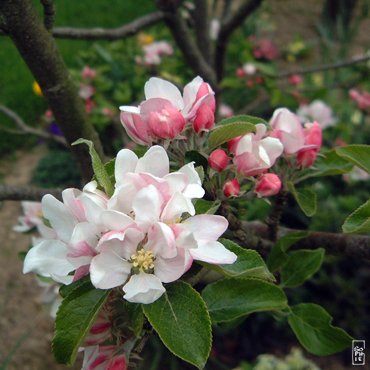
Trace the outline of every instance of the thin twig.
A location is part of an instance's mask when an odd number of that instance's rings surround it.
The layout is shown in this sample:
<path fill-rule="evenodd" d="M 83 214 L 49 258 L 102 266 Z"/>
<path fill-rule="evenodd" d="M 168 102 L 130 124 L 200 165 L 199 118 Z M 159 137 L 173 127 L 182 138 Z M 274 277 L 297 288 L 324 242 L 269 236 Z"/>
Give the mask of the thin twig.
<path fill-rule="evenodd" d="M 91 28 L 59 27 L 52 29 L 52 35 L 56 38 L 76 40 L 117 40 L 132 36 L 136 34 L 141 30 L 163 20 L 164 16 L 162 12 L 158 11 L 151 14 L 146 15 L 118 28 L 103 28 L 99 27 Z M 0 35 L 6 35 L 6 33 L 0 31 Z"/>
<path fill-rule="evenodd" d="M 287 193 L 285 190 L 281 190 L 276 196 L 274 205 L 269 215 L 267 220 L 268 230 L 268 238 L 272 241 L 276 241 L 278 234 L 278 229 L 283 211 L 287 201 Z"/>
<path fill-rule="evenodd" d="M 15 130 L 8 130 L 5 128 L 6 131 L 12 132 L 18 134 L 31 134 L 40 137 L 44 139 L 50 139 L 55 141 L 62 145 L 67 146 L 66 140 L 62 137 L 37 129 L 27 125 L 21 117 L 16 113 L 7 107 L 0 104 L 0 112 L 4 113 L 7 116 L 12 119 L 16 126 L 18 127 L 19 131 Z"/>
<path fill-rule="evenodd" d="M 41 0 L 44 10 L 44 24 L 46 29 L 48 30 L 52 30 L 55 18 L 55 8 L 54 1 L 52 0 Z"/>
<path fill-rule="evenodd" d="M 33 201 L 41 201 L 42 197 L 47 194 L 51 194 L 58 199 L 62 199 L 62 189 L 52 189 L 38 188 L 26 186 L 14 186 L 0 185 L 0 201 L 20 201 L 24 200 Z"/>
<path fill-rule="evenodd" d="M 44 139 L 53 140 L 67 147 L 67 144 L 65 138 L 60 136 L 55 135 L 32 127 L 26 124 L 22 118 L 16 113 L 7 107 L 0 104 L 0 111 L 8 117 L 13 121 L 19 130 L 12 130 L 13 133 L 20 134 L 31 134 L 40 137 Z M 5 130 L 10 131 L 5 128 Z"/>
<path fill-rule="evenodd" d="M 365 55 L 357 56 L 351 58 L 347 60 L 331 63 L 316 66 L 305 68 L 297 69 L 280 73 L 275 77 L 279 79 L 288 77 L 295 74 L 302 75 L 325 71 L 330 70 L 338 69 L 351 66 L 356 64 L 363 63 L 370 60 L 370 53 Z"/>

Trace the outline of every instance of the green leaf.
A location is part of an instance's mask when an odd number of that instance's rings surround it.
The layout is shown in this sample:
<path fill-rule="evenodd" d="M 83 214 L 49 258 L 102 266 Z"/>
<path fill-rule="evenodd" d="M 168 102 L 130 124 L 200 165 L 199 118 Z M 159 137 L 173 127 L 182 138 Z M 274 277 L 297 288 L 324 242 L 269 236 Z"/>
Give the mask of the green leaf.
<path fill-rule="evenodd" d="M 195 162 L 194 166 L 196 167 L 198 166 L 202 166 L 205 172 L 207 169 L 208 165 L 208 161 L 206 157 L 202 154 L 199 152 L 195 150 L 191 150 L 193 151 L 187 151 L 185 154 L 185 162 L 187 163 L 191 162 Z"/>
<path fill-rule="evenodd" d="M 245 316 L 254 312 L 279 310 L 287 307 L 287 299 L 282 289 L 275 285 L 265 281 L 257 279 L 242 279 L 230 278 L 213 283 L 209 285 L 203 290 L 202 295 L 208 307 L 211 317 L 214 322 L 221 322 L 233 320 L 240 317 Z"/>
<path fill-rule="evenodd" d="M 66 285 L 62 285 L 59 289 L 59 293 L 63 299 L 64 298 L 66 297 L 70 294 L 76 289 L 89 283 L 90 281 L 90 277 L 88 276 L 86 276 L 70 284 Z"/>
<path fill-rule="evenodd" d="M 166 286 L 166 293 L 159 299 L 151 304 L 142 306 L 145 315 L 165 345 L 170 351 L 183 360 L 192 364 L 200 369 L 204 367 L 210 352 L 212 339 L 210 318 L 205 304 L 197 291 L 185 282 L 178 281 L 174 283 Z"/>
<path fill-rule="evenodd" d="M 261 256 L 254 250 L 242 248 L 232 241 L 225 239 L 218 240 L 228 249 L 233 252 L 238 256 L 237 260 L 232 264 L 218 265 L 202 263 L 204 265 L 209 269 L 216 271 L 228 277 L 244 278 L 248 278 L 252 277 L 257 278 L 268 280 L 275 281 L 275 277 L 271 274 Z"/>
<path fill-rule="evenodd" d="M 270 271 L 274 272 L 280 268 L 284 264 L 288 258 L 286 251 L 293 245 L 300 240 L 308 236 L 309 233 L 306 231 L 299 231 L 297 232 L 292 232 L 280 238 L 275 244 L 272 249 L 270 253 L 267 261 L 267 265 Z"/>
<path fill-rule="evenodd" d="M 212 215 L 216 213 L 221 204 L 222 203 L 218 200 L 214 201 L 209 201 L 202 199 L 197 199 L 195 205 L 194 205 L 196 213 L 197 214 L 210 214 Z"/>
<path fill-rule="evenodd" d="M 249 121 L 245 121 L 239 120 L 241 121 L 229 123 L 222 125 L 218 126 L 213 130 L 211 132 L 209 136 L 208 146 L 210 151 L 211 151 L 218 147 L 224 143 L 238 136 L 247 134 L 248 133 L 255 132 L 255 125 Z"/>
<path fill-rule="evenodd" d="M 310 303 L 304 303 L 291 307 L 291 314 L 288 318 L 289 324 L 299 341 L 305 349 L 314 354 L 320 356 L 326 356 L 343 350 L 351 345 L 352 338 L 342 329 L 331 325 L 332 318 L 321 306 Z"/>
<path fill-rule="evenodd" d="M 310 189 L 306 188 L 307 189 L 296 189 L 293 183 L 289 181 L 288 186 L 288 188 L 294 197 L 302 211 L 304 212 L 306 216 L 310 217 L 314 215 L 316 213 L 317 205 L 317 196 L 315 192 Z"/>
<path fill-rule="evenodd" d="M 370 145 L 362 145 L 357 144 L 353 145 L 342 147 L 336 149 L 337 154 L 343 158 L 351 162 L 362 169 L 368 173 L 370 173 Z"/>
<path fill-rule="evenodd" d="M 245 122 L 254 124 L 255 125 L 259 123 L 267 124 L 267 122 L 263 119 L 258 117 L 247 115 L 238 115 L 234 116 L 222 119 L 222 120 L 217 123 L 218 126 L 224 125 L 232 123 L 245 123 Z"/>
<path fill-rule="evenodd" d="M 308 279 L 316 272 L 320 269 L 325 254 L 325 250 L 322 248 L 314 250 L 301 250 L 290 253 L 286 262 L 283 266 L 281 270 L 281 285 L 284 287 L 295 287 L 301 285 L 304 281 Z"/>
<path fill-rule="evenodd" d="M 104 190 L 108 196 L 112 195 L 114 191 L 114 187 L 106 168 L 103 164 L 95 149 L 94 150 L 94 145 L 92 141 L 86 140 L 81 138 L 71 144 L 73 145 L 86 144 L 89 148 L 89 152 L 91 157 L 92 165 L 95 176 L 98 183 Z"/>
<path fill-rule="evenodd" d="M 78 349 L 103 305 L 109 293 L 109 290 L 99 290 L 94 288 L 88 280 L 76 289 L 72 290 L 70 294 L 66 296 L 58 310 L 55 323 L 55 332 L 52 344 L 53 353 L 56 359 L 59 363 L 70 365 L 74 363 Z"/>
<path fill-rule="evenodd" d="M 370 200 L 369 200 L 357 209 L 351 214 L 347 217 L 342 227 L 344 233 L 370 233 Z"/>
<path fill-rule="evenodd" d="M 331 150 L 324 153 L 319 156 L 316 161 L 314 165 L 308 172 L 303 178 L 317 177 L 328 176 L 340 175 L 348 172 L 352 169 L 353 165 L 338 155 L 335 150 Z"/>

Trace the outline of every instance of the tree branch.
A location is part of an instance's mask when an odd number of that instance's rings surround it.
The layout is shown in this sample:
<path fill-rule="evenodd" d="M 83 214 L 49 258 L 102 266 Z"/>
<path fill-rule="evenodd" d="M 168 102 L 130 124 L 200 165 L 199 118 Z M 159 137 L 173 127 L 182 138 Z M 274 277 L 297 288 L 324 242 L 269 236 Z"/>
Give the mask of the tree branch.
<path fill-rule="evenodd" d="M 302 75 L 330 70 L 338 69 L 351 66 L 356 64 L 363 63 L 370 60 L 370 53 L 365 55 L 357 56 L 351 58 L 347 60 L 326 64 L 305 68 L 297 69 L 280 73 L 275 77 L 279 79 L 286 78 L 290 76 L 295 74 Z"/>
<path fill-rule="evenodd" d="M 178 1 L 174 0 L 157 0 L 158 7 L 164 12 L 165 16 L 164 20 L 171 32 L 177 44 L 181 50 L 186 61 L 190 68 L 197 74 L 204 78 L 207 82 L 211 84 L 212 88 L 217 92 L 218 90 L 216 78 L 214 71 L 205 59 L 194 41 L 188 28 L 178 9 Z"/>
<path fill-rule="evenodd" d="M 24 200 L 33 201 L 41 201 L 42 197 L 47 194 L 51 194 L 61 201 L 62 198 L 61 194 L 62 190 L 60 189 L 54 189 L 36 188 L 25 186 L 14 186 L 0 185 L 0 201 L 20 201 Z"/>
<path fill-rule="evenodd" d="M 50 106 L 67 142 L 69 145 L 81 137 L 92 141 L 98 154 L 104 158 L 104 154 L 99 138 L 94 128 L 87 120 L 82 100 L 78 96 L 77 89 L 72 80 L 52 36 L 45 28 L 40 20 L 31 0 L 2 0 L 0 9 L 0 13 L 6 24 L 9 35 L 40 86 Z M 89 181 L 93 174 L 90 158 L 87 147 L 79 145 L 70 148 L 80 166 L 84 180 Z"/>
<path fill-rule="evenodd" d="M 30 134 L 35 135 L 44 139 L 53 140 L 65 146 L 67 146 L 66 140 L 63 137 L 48 133 L 42 130 L 37 129 L 27 125 L 24 121 L 18 114 L 7 107 L 0 104 L 0 112 L 4 113 L 8 117 L 13 120 L 13 121 L 19 130 L 13 130 L 10 132 L 17 134 Z"/>
<path fill-rule="evenodd" d="M 46 29 L 50 31 L 52 28 L 54 23 L 55 17 L 55 8 L 54 1 L 52 0 L 41 0 L 44 10 L 44 25 Z"/>
<path fill-rule="evenodd" d="M 254 12 L 261 4 L 263 0 L 250 0 L 243 3 L 241 6 L 222 22 L 220 31 L 218 37 L 215 53 L 215 62 L 217 78 L 218 82 L 222 80 L 224 76 L 224 66 L 226 58 L 226 53 L 229 39 L 232 34 L 238 27 L 242 25 L 246 18 Z"/>
<path fill-rule="evenodd" d="M 52 35 L 56 38 L 78 40 L 119 40 L 137 34 L 141 30 L 163 20 L 164 16 L 163 12 L 158 11 L 139 18 L 125 25 L 115 28 L 103 28 L 99 27 L 91 28 L 59 27 L 52 29 Z M 0 35 L 7 35 L 4 33 L 0 33 Z"/>
<path fill-rule="evenodd" d="M 211 44 L 210 35 L 210 27 L 208 17 L 208 7 L 207 0 L 195 0 L 195 8 L 194 15 L 195 27 L 196 41 L 199 49 L 206 61 L 211 59 L 210 54 L 211 56 L 210 49 Z"/>

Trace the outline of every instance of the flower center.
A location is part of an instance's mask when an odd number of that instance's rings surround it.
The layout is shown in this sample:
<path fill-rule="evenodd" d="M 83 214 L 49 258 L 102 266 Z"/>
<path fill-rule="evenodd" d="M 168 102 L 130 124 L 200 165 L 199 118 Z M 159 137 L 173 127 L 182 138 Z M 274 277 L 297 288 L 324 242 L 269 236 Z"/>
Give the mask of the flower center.
<path fill-rule="evenodd" d="M 153 252 L 151 251 L 147 251 L 143 249 L 140 249 L 137 253 L 132 255 L 131 257 L 131 261 L 132 265 L 134 268 L 147 273 L 154 269 L 154 262 L 155 258 Z"/>

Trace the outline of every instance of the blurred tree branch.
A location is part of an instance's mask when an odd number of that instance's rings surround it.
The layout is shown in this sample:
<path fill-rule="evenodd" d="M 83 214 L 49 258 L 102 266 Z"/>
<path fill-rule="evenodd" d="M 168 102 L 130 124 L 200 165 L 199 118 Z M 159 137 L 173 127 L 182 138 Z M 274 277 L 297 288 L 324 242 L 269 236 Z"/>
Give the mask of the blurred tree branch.
<path fill-rule="evenodd" d="M 44 10 L 44 24 L 46 29 L 48 30 L 52 30 L 55 18 L 55 9 L 54 0 L 41 0 Z"/>
<path fill-rule="evenodd" d="M 30 134 L 35 135 L 44 139 L 53 140 L 65 146 L 67 146 L 66 140 L 63 137 L 51 134 L 42 130 L 37 129 L 27 125 L 21 117 L 16 113 L 7 107 L 0 104 L 0 111 L 8 117 L 13 120 L 18 129 L 19 130 L 13 130 L 10 132 L 17 134 Z"/>
<path fill-rule="evenodd" d="M 195 6 L 194 17 L 195 25 L 196 41 L 199 49 L 206 61 L 211 59 L 211 49 L 210 30 L 210 26 L 208 16 L 208 4 L 207 0 L 195 0 Z"/>
<path fill-rule="evenodd" d="M 25 186 L 14 186 L 0 185 L 0 201 L 20 201 L 24 200 L 33 201 L 41 201 L 42 197 L 47 194 L 51 194 L 61 201 L 62 197 L 62 189 L 50 189 L 40 188 Z"/>
<path fill-rule="evenodd" d="M 258 9 L 262 2 L 262 0 L 250 0 L 248 1 L 244 1 L 237 9 L 232 12 L 230 12 L 229 16 L 223 19 L 217 41 L 214 59 L 214 64 L 216 67 L 217 80 L 220 81 L 224 78 L 224 67 L 229 39 L 234 31 L 240 26 L 241 26 L 248 16 L 249 16 Z"/>
<path fill-rule="evenodd" d="M 137 34 L 141 30 L 163 20 L 164 16 L 163 12 L 158 11 L 141 17 L 125 25 L 115 28 L 103 28 L 99 27 L 91 28 L 59 27 L 54 28 L 51 30 L 52 34 L 55 38 L 67 39 L 96 40 L 117 40 Z M 0 35 L 5 35 L 8 33 L 2 32 Z"/>
<path fill-rule="evenodd" d="M 100 156 L 104 157 L 100 140 L 93 126 L 87 121 L 82 100 L 78 96 L 77 88 L 73 83 L 66 66 L 59 52 L 52 36 L 47 30 L 39 18 L 31 0 L 2 0 L 0 14 L 6 26 L 8 33 L 33 75 L 40 85 L 44 95 L 69 145 L 81 137 L 93 142 L 96 150 Z M 80 166 L 84 180 L 89 181 L 93 175 L 90 157 L 86 146 L 73 146 L 71 150 Z"/>
<path fill-rule="evenodd" d="M 330 70 L 338 69 L 351 66 L 356 64 L 363 63 L 370 60 L 370 53 L 363 55 L 355 56 L 347 60 L 340 61 L 316 66 L 306 68 L 302 68 L 284 72 L 280 73 L 276 76 L 279 79 L 286 78 L 292 75 L 296 74 L 301 75 L 308 74 Z"/>

